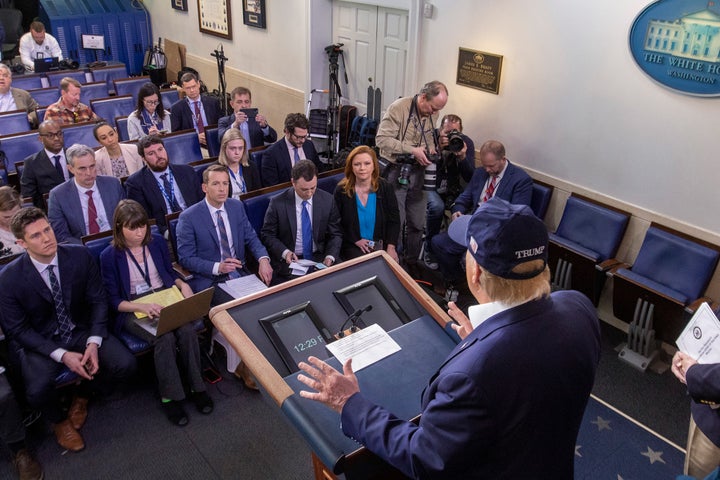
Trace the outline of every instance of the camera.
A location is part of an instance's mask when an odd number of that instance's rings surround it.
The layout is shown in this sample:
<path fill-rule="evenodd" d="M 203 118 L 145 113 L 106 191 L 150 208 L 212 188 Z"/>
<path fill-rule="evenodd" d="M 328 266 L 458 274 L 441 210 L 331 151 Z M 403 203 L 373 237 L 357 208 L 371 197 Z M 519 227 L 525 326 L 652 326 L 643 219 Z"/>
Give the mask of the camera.
<path fill-rule="evenodd" d="M 454 129 L 447 133 L 448 144 L 445 148 L 453 152 L 460 152 L 464 147 L 464 141 L 461 133 L 456 129 Z"/>
<path fill-rule="evenodd" d="M 398 154 L 395 158 L 397 164 L 401 166 L 399 174 L 397 180 L 401 187 L 407 187 L 409 183 L 409 178 L 412 170 L 412 166 L 416 163 L 414 155 L 410 154 Z"/>
<path fill-rule="evenodd" d="M 433 191 L 436 189 L 437 175 L 438 164 L 442 162 L 442 156 L 438 154 L 431 154 L 426 152 L 426 156 L 431 163 L 426 166 L 424 173 L 423 186 L 423 190 L 428 191 Z"/>

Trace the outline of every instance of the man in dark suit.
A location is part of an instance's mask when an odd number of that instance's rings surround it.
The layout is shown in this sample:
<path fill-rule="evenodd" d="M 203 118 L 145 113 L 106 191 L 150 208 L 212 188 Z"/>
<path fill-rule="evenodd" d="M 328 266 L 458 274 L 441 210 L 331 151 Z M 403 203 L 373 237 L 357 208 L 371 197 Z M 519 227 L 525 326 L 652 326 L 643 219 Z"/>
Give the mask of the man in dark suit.
<path fill-rule="evenodd" d="M 247 149 L 262 146 L 266 143 L 274 143 L 277 139 L 277 133 L 267 122 L 266 118 L 258 112 L 256 116 L 248 116 L 243 110 L 252 108 L 252 102 L 251 91 L 245 87 L 236 87 L 231 94 L 232 99 L 230 103 L 233 109 L 233 113 L 218 120 L 218 142 L 222 144 L 222 139 L 226 131 L 232 128 L 236 128 L 240 130 L 248 145 Z"/>
<path fill-rule="evenodd" d="M 11 87 L 12 81 L 12 70 L 5 64 L 0 64 L 0 113 L 16 110 L 25 110 L 28 115 L 28 120 L 33 129 L 37 124 L 37 119 L 36 110 L 39 106 L 37 102 L 33 99 L 27 91 L 20 89 Z"/>
<path fill-rule="evenodd" d="M 339 211 L 331 194 L 317 188 L 317 172 L 314 164 L 308 160 L 299 160 L 292 169 L 292 186 L 270 200 L 261 231 L 261 238 L 270 253 L 276 277 L 291 278 L 289 265 L 299 259 L 310 259 L 330 266 L 338 260 L 342 241 L 342 234 Z M 305 232 L 311 232 L 310 238 L 306 238 Z"/>
<path fill-rule="evenodd" d="M 577 435 L 594 380 L 600 356 L 600 331 L 596 311 L 588 298 L 575 290 L 551 293 L 547 263 L 548 234 L 545 226 L 527 206 L 514 205 L 496 198 L 482 204 L 475 214 L 451 225 L 450 229 L 455 241 L 467 245 L 466 272 L 469 289 L 480 305 L 470 306 L 467 318 L 458 307 L 451 303 L 449 314 L 459 323 L 451 325 L 462 340 L 448 356 L 422 393 L 419 424 L 399 419 L 381 406 L 375 405 L 361 394 L 350 360 L 345 363 L 341 373 L 313 356 L 299 367 L 306 373 L 298 379 L 318 392 L 300 391 L 302 397 L 321 401 L 341 414 L 340 423 L 343 432 L 412 478 L 457 479 L 572 479 Z"/>
<path fill-rule="evenodd" d="M 501 142 L 490 140 L 483 144 L 480 151 L 481 167 L 476 169 L 469 184 L 457 198 L 452 208 L 452 221 L 464 214 L 472 214 L 478 206 L 492 198 L 500 198 L 513 204 L 526 205 L 530 204 L 532 193 L 532 179 L 524 170 L 511 164 L 505 155 L 505 148 Z M 451 284 L 462 278 L 462 270 L 460 266 L 465 250 L 464 246 L 452 241 L 447 232 L 443 232 L 434 236 L 431 241 L 432 250 L 436 257 L 441 271 L 447 284 Z"/>
<path fill-rule="evenodd" d="M 66 151 L 68 167 L 75 177 L 51 190 L 48 202 L 48 216 L 58 241 L 62 243 L 72 243 L 81 244 L 81 237 L 111 229 L 115 207 L 127 195 L 118 178 L 97 175 L 94 150 L 86 145 L 75 144 Z"/>
<path fill-rule="evenodd" d="M 195 276 L 188 283 L 196 292 L 218 283 L 251 273 L 246 268 L 246 246 L 259 262 L 259 278 L 269 285 L 272 275 L 272 271 L 267 251 L 258 238 L 247 217 L 242 202 L 236 199 L 228 198 L 229 186 L 229 174 L 226 167 L 221 165 L 213 165 L 204 170 L 202 189 L 205 194 L 205 201 L 197 203 L 180 214 L 177 229 L 178 254 L 180 263 Z"/>
<path fill-rule="evenodd" d="M 205 95 L 201 97 L 200 88 L 200 82 L 195 74 L 189 72 L 182 75 L 180 80 L 180 84 L 186 96 L 173 104 L 170 109 L 171 117 L 171 128 L 173 132 L 188 129 L 194 129 L 198 134 L 199 141 L 202 146 L 207 146 L 205 135 L 205 128 L 210 125 L 215 125 L 217 124 L 221 114 L 219 101 L 216 98 Z"/>
<path fill-rule="evenodd" d="M 25 159 L 21 179 L 21 196 L 26 197 L 32 197 L 34 205 L 40 208 L 45 208 L 45 203 L 43 199 L 43 194 L 48 193 L 53 188 L 69 179 L 72 175 L 68 169 L 65 155 L 63 134 L 60 124 L 49 120 L 41 123 L 39 127 L 39 139 L 44 148 L 38 152 Z"/>
<path fill-rule="evenodd" d="M 261 169 L 261 178 L 264 187 L 271 186 L 290 181 L 292 167 L 300 160 L 305 159 L 311 160 L 319 171 L 321 166 L 319 158 L 312 141 L 309 138 L 309 121 L 302 113 L 292 113 L 287 115 L 284 125 L 284 137 L 266 149 L 263 153 Z"/>
<path fill-rule="evenodd" d="M 148 135 L 141 138 L 138 142 L 138 151 L 146 164 L 142 169 L 129 176 L 125 184 L 127 191 L 127 198 L 137 201 L 145 208 L 150 218 L 154 218 L 160 231 L 165 233 L 167 229 L 165 214 L 180 211 L 202 200 L 203 196 L 201 185 L 197 175 L 193 168 L 187 165 L 180 165 L 170 164 L 167 155 L 162 138 L 156 135 Z"/>
<path fill-rule="evenodd" d="M 53 427 L 58 442 L 65 450 L 78 451 L 84 449 L 84 442 L 77 430 L 84 424 L 87 414 L 87 388 L 108 392 L 115 382 L 129 378 L 136 369 L 135 357 L 115 337 L 108 333 L 108 303 L 98 265 L 85 247 L 71 245 L 58 246 L 51 226 L 42 210 L 32 207 L 21 210 L 12 218 L 11 227 L 19 245 L 26 249 L 26 253 L 4 268 L 0 276 L 0 325 L 9 340 L 9 348 L 15 358 L 25 385 L 27 400 L 31 407 L 40 410 Z M 85 392 L 74 399 L 67 416 L 61 409 L 54 380 L 64 366 L 91 384 L 81 384 Z"/>

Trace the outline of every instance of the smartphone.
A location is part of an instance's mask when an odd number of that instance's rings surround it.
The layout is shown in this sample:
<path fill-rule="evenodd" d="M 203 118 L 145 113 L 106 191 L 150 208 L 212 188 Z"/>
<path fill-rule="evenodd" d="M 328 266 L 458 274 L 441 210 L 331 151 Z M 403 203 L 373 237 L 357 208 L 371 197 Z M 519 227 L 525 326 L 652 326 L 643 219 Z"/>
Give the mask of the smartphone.
<path fill-rule="evenodd" d="M 214 368 L 208 367 L 203 370 L 203 378 L 209 383 L 213 384 L 217 383 L 222 380 L 221 376 Z"/>
<path fill-rule="evenodd" d="M 256 108 L 247 108 L 245 109 L 241 109 L 242 112 L 246 114 L 248 118 L 255 118 L 258 114 L 258 109 Z"/>

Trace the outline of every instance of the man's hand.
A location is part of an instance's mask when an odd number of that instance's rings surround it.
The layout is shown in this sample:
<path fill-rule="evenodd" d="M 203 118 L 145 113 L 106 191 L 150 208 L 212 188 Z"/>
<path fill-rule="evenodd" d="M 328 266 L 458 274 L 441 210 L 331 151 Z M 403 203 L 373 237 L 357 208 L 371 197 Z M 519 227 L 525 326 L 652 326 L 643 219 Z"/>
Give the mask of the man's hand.
<path fill-rule="evenodd" d="M 257 114 L 255 118 L 256 118 L 256 122 L 258 123 L 261 128 L 265 128 L 268 126 L 266 118 L 261 114 Z"/>
<path fill-rule="evenodd" d="M 270 262 L 267 258 L 262 258 L 259 262 L 259 268 L 258 273 L 259 277 L 266 285 L 270 285 L 272 279 L 273 271 Z"/>
<path fill-rule="evenodd" d="M 71 371 L 88 380 L 92 380 L 92 376 L 87 372 L 84 366 L 84 356 L 79 353 L 75 352 L 67 351 L 63 355 L 61 360 Z"/>
<path fill-rule="evenodd" d="M 327 267 L 328 267 L 332 266 L 334 262 L 332 258 L 328 257 L 326 257 L 323 261 L 322 263 Z"/>
<path fill-rule="evenodd" d="M 456 212 L 454 212 L 451 216 L 451 221 L 456 219 L 463 215 L 463 213 L 458 211 Z"/>
<path fill-rule="evenodd" d="M 98 345 L 92 342 L 87 344 L 85 352 L 82 358 L 83 364 L 88 374 L 91 376 L 95 375 L 99 371 L 98 352 Z"/>
<path fill-rule="evenodd" d="M 244 112 L 240 110 L 240 111 L 236 112 L 235 115 L 235 119 L 233 125 L 237 129 L 242 123 L 246 122 L 248 117 L 247 116 Z"/>
<path fill-rule="evenodd" d="M 288 265 L 292 263 L 292 262 L 296 262 L 298 261 L 298 257 L 297 256 L 294 252 L 290 251 L 285 255 L 284 260 Z"/>
<path fill-rule="evenodd" d="M 314 356 L 310 356 L 307 363 L 303 362 L 299 363 L 298 367 L 310 377 L 300 374 L 298 380 L 318 392 L 300 391 L 300 396 L 323 403 L 340 414 L 349 397 L 360 391 L 358 381 L 351 367 L 352 359 L 348 359 L 343 366 L 343 375 L 326 363 Z"/>
<path fill-rule="evenodd" d="M 463 339 L 467 337 L 472 331 L 473 327 L 469 319 L 457 305 L 455 302 L 448 302 L 448 315 L 458 323 L 453 323 L 451 326 L 456 333 Z"/>
<path fill-rule="evenodd" d="M 400 262 L 398 254 L 394 245 L 390 244 L 386 246 L 386 252 L 398 263 Z"/>
<path fill-rule="evenodd" d="M 687 384 L 686 379 L 686 373 L 689 368 L 698 362 L 693 358 L 681 351 L 677 351 L 674 356 L 672 360 L 671 368 L 672 372 L 681 383 Z"/>
<path fill-rule="evenodd" d="M 235 258 L 231 258 L 229 257 L 222 261 L 219 265 L 219 272 L 222 274 L 226 274 L 243 267 L 243 265 L 241 261 Z"/>
<path fill-rule="evenodd" d="M 421 147 L 414 147 L 411 152 L 414 156 L 415 160 L 417 161 L 419 165 L 425 167 L 431 163 L 428 159 L 426 155 L 425 150 Z"/>

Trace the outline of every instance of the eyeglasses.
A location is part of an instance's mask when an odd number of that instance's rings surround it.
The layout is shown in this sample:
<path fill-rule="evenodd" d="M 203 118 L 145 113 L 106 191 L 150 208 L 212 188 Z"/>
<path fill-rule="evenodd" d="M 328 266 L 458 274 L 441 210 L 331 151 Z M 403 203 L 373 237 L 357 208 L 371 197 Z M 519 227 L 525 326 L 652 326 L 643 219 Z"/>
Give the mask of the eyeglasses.
<path fill-rule="evenodd" d="M 160 103 L 159 101 L 145 100 L 143 100 L 143 101 L 145 105 L 156 106 Z"/>
<path fill-rule="evenodd" d="M 298 140 L 303 140 L 303 141 L 309 138 L 311 136 L 309 135 L 305 135 L 303 136 L 297 135 L 294 133 L 292 133 L 290 134 Z"/>
<path fill-rule="evenodd" d="M 51 132 L 40 134 L 39 135 L 44 137 L 53 138 L 59 138 L 63 136 L 63 131 L 59 131 L 57 132 Z"/>

